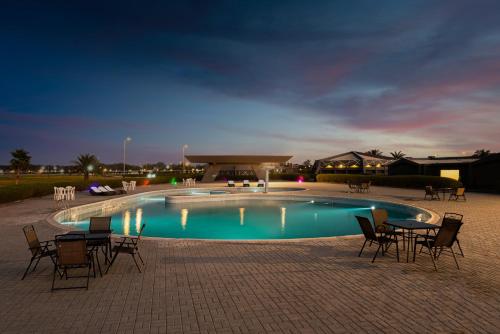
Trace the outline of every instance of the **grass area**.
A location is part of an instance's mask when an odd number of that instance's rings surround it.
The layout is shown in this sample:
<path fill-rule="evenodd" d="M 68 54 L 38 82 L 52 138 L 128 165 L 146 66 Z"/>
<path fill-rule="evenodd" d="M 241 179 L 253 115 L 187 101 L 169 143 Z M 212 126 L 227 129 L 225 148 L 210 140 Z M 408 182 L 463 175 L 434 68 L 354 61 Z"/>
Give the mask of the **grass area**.
<path fill-rule="evenodd" d="M 15 176 L 9 175 L 0 177 L 0 203 L 6 203 L 26 199 L 32 197 L 38 197 L 53 194 L 54 187 L 73 186 L 79 191 L 87 190 L 91 184 L 109 185 L 113 188 L 122 188 L 122 176 L 107 176 L 109 177 L 97 176 L 91 177 L 85 182 L 82 175 L 32 175 L 22 176 L 18 185 L 15 184 Z M 182 182 L 182 178 L 189 178 L 196 177 L 199 181 L 201 174 L 197 175 L 189 174 L 170 174 L 160 175 L 155 178 L 149 179 L 145 177 L 125 177 L 125 181 L 135 180 L 138 186 L 150 184 L 154 184 L 171 183 L 177 181 Z"/>

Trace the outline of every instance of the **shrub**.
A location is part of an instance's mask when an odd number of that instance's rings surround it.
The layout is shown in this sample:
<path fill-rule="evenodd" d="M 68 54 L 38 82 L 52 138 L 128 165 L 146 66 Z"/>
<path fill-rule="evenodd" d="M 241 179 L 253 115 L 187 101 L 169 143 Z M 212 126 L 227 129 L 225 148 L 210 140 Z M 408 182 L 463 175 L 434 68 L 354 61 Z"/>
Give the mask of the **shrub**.
<path fill-rule="evenodd" d="M 444 187 L 454 188 L 462 186 L 462 183 L 453 179 L 436 176 L 416 175 L 387 176 L 383 175 L 359 175 L 337 174 L 319 174 L 316 178 L 318 182 L 322 182 L 345 183 L 349 182 L 358 183 L 371 181 L 371 185 L 407 188 L 423 188 L 426 186 L 430 185 L 437 188 L 446 188 Z"/>

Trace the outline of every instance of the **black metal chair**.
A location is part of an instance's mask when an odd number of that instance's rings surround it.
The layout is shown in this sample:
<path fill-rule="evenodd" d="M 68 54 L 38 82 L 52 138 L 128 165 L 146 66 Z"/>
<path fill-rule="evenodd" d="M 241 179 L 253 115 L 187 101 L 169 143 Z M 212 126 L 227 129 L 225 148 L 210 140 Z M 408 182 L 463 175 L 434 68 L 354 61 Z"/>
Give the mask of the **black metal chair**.
<path fill-rule="evenodd" d="M 429 195 L 431 200 L 436 199 L 440 200 L 440 198 L 439 194 L 437 190 L 434 190 L 432 186 L 426 186 L 425 189 L 425 193 L 424 200 L 425 198 L 426 200 Z"/>
<path fill-rule="evenodd" d="M 421 235 L 417 235 L 415 241 L 414 248 L 414 260 L 416 255 L 416 246 L 421 245 L 427 248 L 435 269 L 437 271 L 436 261 L 439 257 L 445 248 L 448 248 L 452 255 L 456 264 L 458 270 L 459 268 L 458 262 L 453 248 L 454 243 L 457 241 L 457 235 L 463 223 L 455 219 L 450 219 L 444 220 L 443 218 L 443 222 L 436 235 L 437 236 Z M 419 240 L 420 237 L 424 240 Z"/>
<path fill-rule="evenodd" d="M 96 255 L 99 267 L 100 267 L 99 258 L 98 260 L 97 253 L 98 249 L 100 248 L 104 250 L 105 259 L 105 263 L 107 263 L 111 260 L 108 259 L 108 252 L 109 254 L 109 258 L 113 257 L 112 256 L 111 231 L 111 217 L 108 216 L 104 217 L 90 217 L 89 232 L 92 233 L 98 233 L 109 234 L 108 238 L 100 240 L 90 240 L 86 243 L 90 246 L 94 246 L 96 251 Z"/>
<path fill-rule="evenodd" d="M 46 257 L 50 257 L 51 261 L 55 264 L 56 250 L 52 240 L 46 241 L 39 241 L 39 240 L 33 225 L 28 225 L 23 227 L 23 231 L 27 241 L 30 250 L 32 255 L 29 264 L 24 273 L 22 277 L 23 281 L 34 262 L 34 265 L 31 272 L 34 272 L 38 264 L 42 258 Z"/>
<path fill-rule="evenodd" d="M 465 187 L 455 188 L 454 190 L 450 195 L 448 200 L 453 200 L 451 199 L 458 201 L 459 198 L 463 199 L 463 201 L 466 201 L 465 191 Z"/>
<path fill-rule="evenodd" d="M 105 273 L 107 273 L 119 254 L 123 253 L 131 255 L 139 271 L 142 272 L 140 267 L 136 259 L 135 255 L 137 255 L 144 266 L 144 262 L 140 254 L 139 249 L 139 244 L 141 236 L 146 224 L 143 224 L 137 236 L 135 237 L 124 236 L 121 241 L 116 242 L 116 244 L 113 248 L 114 255 Z"/>
<path fill-rule="evenodd" d="M 448 212 L 444 214 L 442 221 L 444 223 L 445 221 L 458 222 L 463 222 L 463 215 L 456 213 L 455 213 Z M 461 256 L 465 258 L 464 253 L 462 249 L 457 234 L 456 241 Z M 433 239 L 437 236 L 433 235 L 428 235 L 427 237 L 431 239 Z M 422 244 L 420 251 L 421 252 L 424 246 Z"/>
<path fill-rule="evenodd" d="M 378 244 L 378 247 L 372 260 L 372 264 L 374 262 L 381 248 L 382 248 L 382 254 L 384 255 L 386 251 L 392 243 L 396 244 L 397 261 L 399 262 L 399 249 L 397 235 L 395 234 L 389 234 L 395 238 L 388 237 L 387 235 L 377 235 L 369 219 L 365 217 L 356 216 L 361 229 L 365 237 L 364 243 L 358 255 L 359 258 L 362 253 L 367 242 L 370 241 L 370 245 L 373 243 Z M 386 247 L 382 246 L 388 246 Z"/>
<path fill-rule="evenodd" d="M 87 249 L 87 243 L 84 235 L 79 236 L 75 235 L 71 235 L 71 238 L 67 238 L 68 235 L 58 235 L 55 239 L 57 254 L 56 261 L 54 268 L 52 286 L 52 290 L 73 289 L 83 288 L 88 289 L 90 275 L 92 267 L 94 268 L 94 278 L 95 276 L 95 265 L 93 257 L 93 252 Z M 60 271 L 62 271 L 61 279 L 65 276 L 67 281 L 70 278 L 86 278 L 86 285 L 82 286 L 59 287 L 55 288 L 55 282 L 56 272 Z M 87 268 L 87 275 L 73 276 L 68 276 L 68 270 L 80 269 L 83 268 Z"/>

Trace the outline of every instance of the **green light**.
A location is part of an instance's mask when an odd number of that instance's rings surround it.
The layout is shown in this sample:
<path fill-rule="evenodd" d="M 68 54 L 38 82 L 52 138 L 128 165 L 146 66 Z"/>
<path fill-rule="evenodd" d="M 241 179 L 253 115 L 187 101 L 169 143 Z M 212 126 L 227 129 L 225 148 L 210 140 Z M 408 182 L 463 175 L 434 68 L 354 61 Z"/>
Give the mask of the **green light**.
<path fill-rule="evenodd" d="M 170 180 L 170 184 L 172 185 L 176 185 L 177 183 L 176 178 L 174 177 Z"/>

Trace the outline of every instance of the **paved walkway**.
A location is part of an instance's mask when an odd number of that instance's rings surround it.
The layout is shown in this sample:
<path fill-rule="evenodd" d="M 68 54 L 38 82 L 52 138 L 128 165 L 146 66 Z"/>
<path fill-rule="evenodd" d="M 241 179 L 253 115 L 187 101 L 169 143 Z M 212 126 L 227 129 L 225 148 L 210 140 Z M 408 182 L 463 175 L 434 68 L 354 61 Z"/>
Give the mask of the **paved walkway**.
<path fill-rule="evenodd" d="M 34 224 L 41 238 L 50 238 L 59 231 L 44 221 L 54 209 L 50 197 L 36 199 L 0 206 L 0 222 L 2 238 L 0 245 L 0 333 L 177 333 L 257 333 L 261 332 L 352 333 L 500 333 L 500 243 L 498 239 L 500 228 L 500 195 L 470 194 L 466 203 L 422 201 L 422 192 L 404 189 L 376 188 L 369 195 L 347 194 L 343 185 L 306 184 L 309 193 L 385 199 L 422 206 L 442 214 L 446 211 L 463 213 L 466 221 L 460 236 L 466 258 L 459 258 L 461 270 L 455 268 L 452 258 L 444 257 L 438 262 L 440 271 L 436 273 L 428 256 L 420 256 L 416 263 L 397 263 L 392 256 L 381 257 L 371 265 L 372 248 L 359 259 L 357 255 L 363 240 L 357 237 L 278 242 L 242 242 L 163 240 L 145 240 L 142 245 L 146 268 L 143 274 L 137 273 L 131 258 L 120 257 L 110 272 L 102 278 L 92 279 L 89 290 L 50 292 L 51 268 L 49 260 L 42 260 L 37 271 L 21 281 L 21 277 L 29 258 L 21 228 L 26 224 Z M 101 198 L 80 195 L 77 203 L 87 203 Z M 165 188 L 169 186 L 153 186 L 138 191 Z"/>

